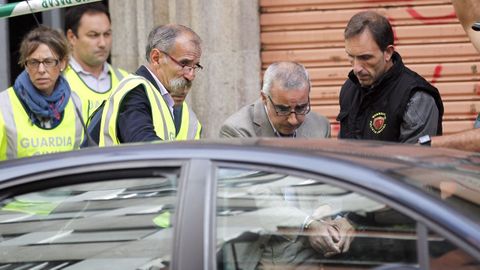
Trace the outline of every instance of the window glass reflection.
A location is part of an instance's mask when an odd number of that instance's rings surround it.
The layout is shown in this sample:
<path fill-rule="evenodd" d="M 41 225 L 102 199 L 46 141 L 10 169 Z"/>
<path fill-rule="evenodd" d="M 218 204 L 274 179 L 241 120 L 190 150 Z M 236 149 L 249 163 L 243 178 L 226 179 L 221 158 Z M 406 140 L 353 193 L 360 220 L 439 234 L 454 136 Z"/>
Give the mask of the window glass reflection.
<path fill-rule="evenodd" d="M 0 268 L 17 269 L 142 269 L 168 269 L 172 251 L 172 218 L 175 212 L 178 169 L 169 169 L 158 173 L 158 177 L 152 178 L 125 179 L 66 186 L 21 195 L 1 202 L 0 219 Z"/>
<path fill-rule="evenodd" d="M 387 206 L 357 193 L 322 182 L 321 179 L 313 179 L 272 172 L 223 168 L 218 171 L 217 208 L 218 269 L 292 269 L 296 267 L 304 269 L 370 269 L 375 267 L 397 263 L 404 265 L 417 265 L 417 260 L 415 222 Z"/>
<path fill-rule="evenodd" d="M 432 231 L 429 236 L 429 245 L 430 263 L 431 269 L 442 270 L 452 269 L 461 270 L 467 270 L 480 269 L 480 262 L 472 257 L 468 254 L 444 238 L 437 234 Z"/>

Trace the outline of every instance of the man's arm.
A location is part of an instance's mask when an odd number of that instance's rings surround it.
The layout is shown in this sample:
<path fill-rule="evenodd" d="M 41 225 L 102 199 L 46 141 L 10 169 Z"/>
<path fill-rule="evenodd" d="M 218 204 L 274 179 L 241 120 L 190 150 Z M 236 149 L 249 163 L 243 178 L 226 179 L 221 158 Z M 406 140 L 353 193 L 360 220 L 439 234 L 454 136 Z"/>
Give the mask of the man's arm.
<path fill-rule="evenodd" d="M 476 0 L 451 0 L 457 16 L 465 31 L 466 32 L 475 48 L 480 52 L 480 32 L 474 31 L 471 27 L 473 23 L 480 20 L 480 1 Z M 480 129 L 473 129 L 454 134 L 432 137 L 431 142 L 431 147 L 442 147 L 451 148 L 468 151 L 480 151 Z"/>
<path fill-rule="evenodd" d="M 417 91 L 411 98 L 407 106 L 406 112 L 403 117 L 403 122 L 400 129 L 400 142 L 405 143 L 417 143 L 419 138 L 425 135 L 429 135 L 432 136 L 437 134 L 439 112 L 433 97 L 424 91 Z"/>
<path fill-rule="evenodd" d="M 270 184 L 258 185 L 250 188 L 249 193 L 255 196 L 255 203 L 258 208 L 257 213 L 262 212 L 262 228 L 275 231 L 280 227 L 298 228 L 302 232 L 306 234 L 313 249 L 327 257 L 344 252 L 348 251 L 354 231 L 353 227 L 346 218 L 337 218 L 333 219 L 323 216 L 329 214 L 331 208 L 326 205 L 318 207 L 315 211 L 314 216 L 309 216 L 299 208 L 288 205 L 287 201 L 280 194 L 287 191 L 287 188 Z"/>
<path fill-rule="evenodd" d="M 476 0 L 452 0 L 453 5 L 457 16 L 465 31 L 466 32 L 475 48 L 480 52 L 480 32 L 474 31 L 471 27 L 473 23 L 480 20 L 480 1 Z"/>
<path fill-rule="evenodd" d="M 470 151 L 480 151 L 480 129 L 473 129 L 458 133 L 441 136 L 431 137 L 431 147 L 440 147 L 453 148 L 461 150 Z"/>
<path fill-rule="evenodd" d="M 122 143 L 137 142 L 142 142 L 160 140 L 162 140 L 156 135 L 153 124 L 150 103 L 143 87 L 144 86 L 138 86 L 129 92 L 120 106 L 120 109 L 117 122 L 117 126 L 119 137 Z"/>

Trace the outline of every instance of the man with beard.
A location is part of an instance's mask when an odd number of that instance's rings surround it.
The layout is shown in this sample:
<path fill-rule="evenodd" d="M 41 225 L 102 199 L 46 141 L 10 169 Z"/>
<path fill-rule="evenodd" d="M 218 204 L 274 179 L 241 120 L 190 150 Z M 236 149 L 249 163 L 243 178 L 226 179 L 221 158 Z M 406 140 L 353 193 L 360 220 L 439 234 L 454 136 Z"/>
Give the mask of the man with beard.
<path fill-rule="evenodd" d="M 244 107 L 227 119 L 223 124 L 220 130 L 220 137 L 273 137 L 326 138 L 330 136 L 330 125 L 328 119 L 311 111 L 309 93 L 310 95 L 310 83 L 308 74 L 304 66 L 294 62 L 278 62 L 270 65 L 265 72 L 262 89 L 260 93 L 260 98 L 255 102 Z"/>
<path fill-rule="evenodd" d="M 68 66 L 65 70 L 63 74 L 72 88 L 88 106 L 88 111 L 86 117 L 90 116 L 110 94 L 112 89 L 116 87 L 121 79 L 129 74 L 122 69 L 116 68 L 107 63 L 107 58 L 109 57 L 112 45 L 112 35 L 110 15 L 105 5 L 101 3 L 91 3 L 73 7 L 68 9 L 65 16 L 65 33 L 69 42 L 72 51 Z"/>
<path fill-rule="evenodd" d="M 336 120 L 340 122 L 339 138 L 392 141 L 406 143 L 415 143 L 425 135 L 442 135 L 443 104 L 438 90 L 419 75 L 408 68 L 403 64 L 401 56 L 394 50 L 394 37 L 392 27 L 386 18 L 373 11 L 364 11 L 353 16 L 348 23 L 344 33 L 345 43 L 345 49 L 353 69 L 349 73 L 347 81 L 342 86 L 339 99 L 340 103 L 340 112 Z"/>
<path fill-rule="evenodd" d="M 138 68 L 136 72 L 122 80 L 107 101 L 103 109 L 100 130 L 99 145 L 104 146 L 122 143 L 195 138 L 199 137 L 201 127 L 194 113 L 186 105 L 184 100 L 191 86 L 197 71 L 203 67 L 199 64 L 201 53 L 201 39 L 194 31 L 184 25 L 170 24 L 154 28 L 149 34 L 146 49 L 146 58 L 148 63 Z"/>

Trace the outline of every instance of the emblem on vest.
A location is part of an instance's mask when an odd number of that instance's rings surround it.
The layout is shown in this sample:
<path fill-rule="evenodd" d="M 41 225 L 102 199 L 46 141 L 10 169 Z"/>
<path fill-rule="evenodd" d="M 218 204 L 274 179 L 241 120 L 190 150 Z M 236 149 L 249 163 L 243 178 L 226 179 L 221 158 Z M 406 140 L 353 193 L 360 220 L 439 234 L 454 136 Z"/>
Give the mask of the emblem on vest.
<path fill-rule="evenodd" d="M 373 133 L 378 134 L 382 132 L 385 129 L 386 125 L 386 113 L 382 112 L 378 112 L 374 114 L 373 114 L 370 120 L 370 129 L 371 129 Z"/>

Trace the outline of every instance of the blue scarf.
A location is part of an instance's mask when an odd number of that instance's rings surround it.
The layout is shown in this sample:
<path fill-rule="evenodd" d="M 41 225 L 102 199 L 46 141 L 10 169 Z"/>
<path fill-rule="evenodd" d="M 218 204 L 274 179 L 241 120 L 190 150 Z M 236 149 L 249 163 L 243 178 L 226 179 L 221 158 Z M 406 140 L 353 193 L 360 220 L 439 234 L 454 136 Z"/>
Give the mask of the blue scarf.
<path fill-rule="evenodd" d="M 49 119 L 52 121 L 52 126 L 57 126 L 61 119 L 61 115 L 64 110 L 69 99 L 71 91 L 69 85 L 65 79 L 61 76 L 58 77 L 56 84 L 51 96 L 44 96 L 32 83 L 27 72 L 25 70 L 16 78 L 13 88 L 20 100 L 27 106 L 27 110 L 29 110 L 29 115 L 32 123 L 37 123 L 40 121 L 38 117 Z"/>

